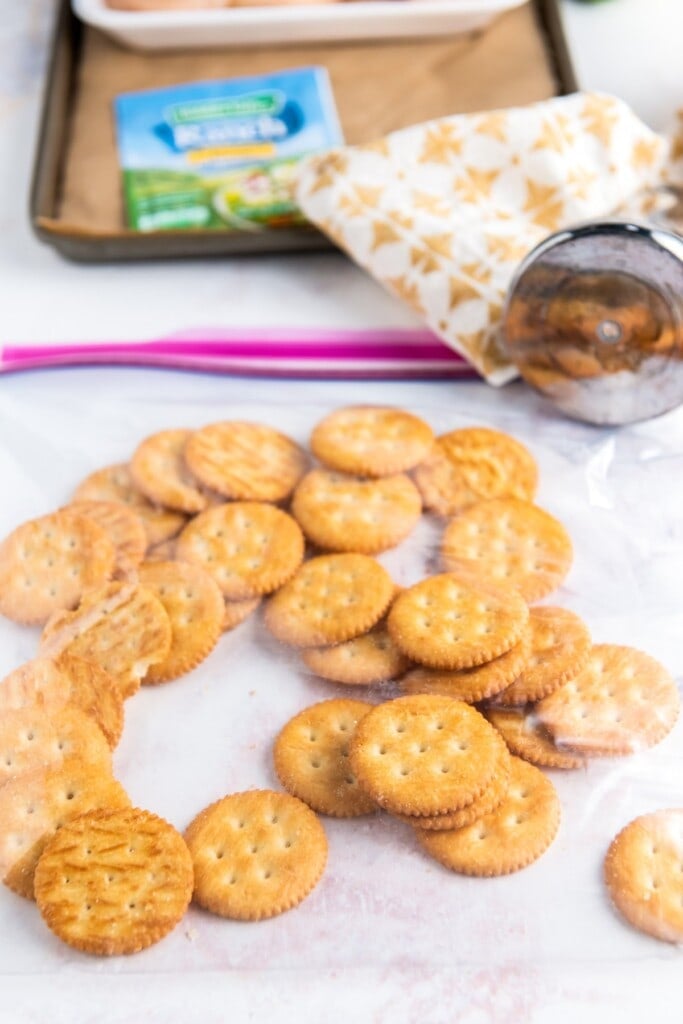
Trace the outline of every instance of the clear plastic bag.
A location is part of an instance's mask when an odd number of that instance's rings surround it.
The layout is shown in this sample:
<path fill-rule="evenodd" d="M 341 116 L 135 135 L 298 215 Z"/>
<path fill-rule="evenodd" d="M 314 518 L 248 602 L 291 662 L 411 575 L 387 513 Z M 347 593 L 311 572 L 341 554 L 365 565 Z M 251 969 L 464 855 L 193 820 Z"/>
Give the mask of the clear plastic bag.
<path fill-rule="evenodd" d="M 676 1021 L 680 971 L 679 950 L 630 929 L 613 910 L 602 881 L 602 861 L 612 837 L 631 819 L 648 811 L 682 804 L 680 722 L 659 746 L 631 757 L 592 761 L 579 772 L 549 772 L 563 805 L 560 832 L 549 850 L 530 868 L 504 878 L 474 879 L 451 874 L 420 852 L 409 827 L 384 815 L 348 820 L 323 819 L 331 850 L 323 881 L 299 909 L 254 925 L 227 921 L 193 908 L 165 941 L 136 956 L 96 960 L 63 946 L 44 926 L 34 905 L 0 889 L 1 984 L 0 1021 L 108 1021 L 345 1020 L 494 1022 L 588 1020 L 643 1020 L 646 1012 Z M 530 448 L 541 469 L 537 502 L 561 520 L 573 539 L 576 560 L 564 586 L 548 599 L 578 612 L 590 627 L 595 642 L 625 643 L 651 653 L 678 679 L 683 672 L 679 638 L 683 557 L 679 480 L 683 480 L 683 413 L 621 430 L 601 430 L 566 420 L 520 385 L 500 393 L 481 383 L 444 384 L 259 382 L 152 370 L 89 369 L 39 372 L 4 378 L 0 387 L 0 535 L 67 502 L 79 481 L 100 466 L 128 459 L 142 438 L 165 427 L 193 427 L 228 418 L 265 422 L 306 445 L 313 424 L 337 406 L 362 402 L 401 406 L 425 418 L 438 434 L 460 426 L 484 425 L 507 431 Z M 221 639 L 215 651 L 192 673 L 165 686 L 144 688 L 127 704 L 124 736 L 114 755 L 114 770 L 135 805 L 162 815 L 182 831 L 198 811 L 224 794 L 250 788 L 280 788 L 272 766 L 272 741 L 287 719 L 308 705 L 335 695 L 366 699 L 365 693 L 318 679 L 267 636 L 258 615 Z M 435 569 L 440 522 L 427 515 L 401 547 L 378 557 L 398 584 L 409 585 Z M 0 678 L 35 654 L 39 631 L 0 619 Z M 395 691 L 383 686 L 368 689 L 366 698 L 374 703 Z"/>

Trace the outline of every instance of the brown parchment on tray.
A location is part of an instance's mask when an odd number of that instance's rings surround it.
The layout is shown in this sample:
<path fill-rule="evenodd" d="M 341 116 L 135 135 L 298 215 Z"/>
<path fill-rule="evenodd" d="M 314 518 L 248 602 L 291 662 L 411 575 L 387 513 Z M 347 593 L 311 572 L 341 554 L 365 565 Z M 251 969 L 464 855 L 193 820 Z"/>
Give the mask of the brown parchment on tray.
<path fill-rule="evenodd" d="M 563 90 L 536 7 L 528 3 L 496 19 L 483 32 L 432 39 L 277 47 L 271 46 L 233 50 L 146 53 L 126 50 L 95 30 L 84 29 L 62 141 L 61 169 L 52 212 L 38 218 L 41 233 L 105 240 L 127 236 L 132 244 L 143 237 L 126 230 L 114 129 L 112 101 L 117 94 L 199 80 L 256 74 L 305 65 L 323 65 L 329 70 L 345 137 L 349 143 L 369 141 L 395 129 L 440 116 L 501 106 L 511 106 L 548 98 Z M 165 233 L 177 241 L 179 233 Z"/>

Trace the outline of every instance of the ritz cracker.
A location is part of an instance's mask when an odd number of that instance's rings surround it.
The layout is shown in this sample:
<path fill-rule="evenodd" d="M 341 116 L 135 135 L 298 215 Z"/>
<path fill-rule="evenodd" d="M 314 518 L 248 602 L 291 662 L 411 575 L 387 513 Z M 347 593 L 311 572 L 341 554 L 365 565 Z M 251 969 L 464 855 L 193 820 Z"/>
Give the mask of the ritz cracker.
<path fill-rule="evenodd" d="M 566 528 L 534 503 L 538 475 L 534 458 L 518 441 L 485 426 L 456 430 L 435 438 L 429 425 L 411 413 L 379 406 L 337 409 L 314 428 L 309 451 L 270 426 L 239 421 L 160 432 L 142 441 L 129 462 L 94 472 L 78 486 L 70 506 L 17 527 L 0 545 L 0 612 L 17 622 L 44 625 L 38 656 L 0 681 L 0 874 L 6 887 L 37 903 L 46 925 L 68 945 L 95 956 L 134 953 L 160 940 L 180 922 L 191 900 L 216 915 L 242 921 L 260 921 L 296 907 L 315 889 L 325 870 L 329 848 L 320 815 L 349 819 L 384 812 L 413 830 L 418 850 L 457 874 L 491 877 L 526 868 L 549 848 L 560 826 L 560 801 L 552 781 L 537 767 L 588 770 L 591 758 L 628 755 L 661 742 L 677 721 L 681 698 L 667 670 L 643 652 L 610 644 L 593 644 L 585 623 L 566 608 L 532 604 L 559 586 L 570 570 L 573 552 Z M 334 697 L 300 709 L 274 736 L 273 770 L 286 794 L 267 789 L 228 794 L 198 813 L 182 835 L 151 812 L 134 807 L 113 774 L 111 755 L 122 733 L 124 704 L 144 685 L 156 688 L 192 670 L 220 644 L 221 633 L 253 615 L 264 601 L 263 626 L 316 678 L 365 690 L 371 701 Z M 646 815 L 622 830 L 607 854 L 604 884 L 625 920 L 661 939 L 680 942 L 683 893 L 681 810 Z M 416 527 L 425 505 L 442 534 L 439 569 L 406 589 L 371 555 L 404 542 Z M 657 893 L 642 890 L 646 874 Z"/>

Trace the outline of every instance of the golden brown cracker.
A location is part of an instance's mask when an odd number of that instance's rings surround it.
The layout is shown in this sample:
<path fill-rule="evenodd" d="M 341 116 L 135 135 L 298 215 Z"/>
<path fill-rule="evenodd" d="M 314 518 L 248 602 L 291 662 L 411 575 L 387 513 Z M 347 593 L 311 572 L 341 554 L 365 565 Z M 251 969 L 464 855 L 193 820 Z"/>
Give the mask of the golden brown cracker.
<path fill-rule="evenodd" d="M 254 921 L 272 917 L 296 906 L 309 895 L 322 876 L 327 858 L 327 839 L 320 821 L 307 805 L 291 795 L 265 791 L 251 791 L 227 796 L 201 811 L 186 830 L 185 838 L 193 860 L 195 876 L 194 900 L 200 905 L 221 916 L 238 920 Z"/>
<path fill-rule="evenodd" d="M 0 682 L 0 717 L 5 711 L 35 708 L 50 712 L 68 704 L 73 705 L 92 718 L 100 728 L 112 749 L 118 744 L 123 728 L 123 708 L 113 680 L 101 667 L 78 657 L 64 654 L 56 658 L 36 658 L 19 667 Z"/>
<path fill-rule="evenodd" d="M 515 681 L 498 695 L 496 702 L 507 706 L 522 705 L 539 700 L 552 692 L 579 672 L 587 662 L 591 646 L 591 638 L 587 627 L 577 615 L 564 608 L 543 606 L 530 609 L 528 630 L 530 649 L 526 662 Z"/>
<path fill-rule="evenodd" d="M 118 502 L 127 505 L 142 520 L 147 536 L 148 544 L 152 546 L 159 544 L 175 536 L 183 528 L 187 518 L 179 513 L 155 506 L 144 497 L 134 484 L 127 464 L 115 464 L 96 471 L 88 476 L 76 489 L 73 500 L 77 502 L 86 501 L 95 501 Z"/>
<path fill-rule="evenodd" d="M 392 641 L 383 621 L 376 626 L 361 636 L 333 646 L 309 648 L 302 651 L 302 659 L 307 668 L 319 677 L 347 685 L 369 685 L 399 678 L 412 664 Z"/>
<path fill-rule="evenodd" d="M 281 502 L 289 496 L 306 470 L 308 462 L 305 452 L 290 438 L 268 426 L 249 422 L 232 421 L 212 424 L 197 431 L 189 438 L 185 450 L 185 460 L 191 471 L 203 485 L 228 498 L 246 501 L 265 502 Z"/>
<path fill-rule="evenodd" d="M 394 815 L 400 820 L 414 827 L 436 831 L 451 830 L 468 826 L 497 808 L 507 793 L 510 778 L 511 760 L 507 749 L 502 749 L 500 755 L 498 765 L 490 781 L 480 796 L 458 811 L 436 815 L 431 817 L 403 815 Z"/>
<path fill-rule="evenodd" d="M 58 708 L 45 709 L 36 706 L 15 710 L 4 710 L 0 719 L 0 786 L 40 766 L 58 765 L 68 757 L 78 756 L 85 761 L 106 771 L 111 771 L 111 751 L 102 731 L 92 719 L 78 708 L 67 704 Z"/>
<path fill-rule="evenodd" d="M 402 814 L 432 816 L 459 810 L 479 797 L 493 777 L 501 758 L 502 740 L 481 714 L 469 705 L 436 695 L 418 695 L 399 698 L 374 707 L 358 724 L 350 748 L 350 765 L 362 788 L 384 809 Z"/>
<path fill-rule="evenodd" d="M 416 829 L 416 835 L 423 849 L 444 866 L 461 874 L 488 877 L 503 875 L 522 869 L 538 859 L 549 847 L 557 834 L 561 812 L 559 799 L 553 785 L 537 768 L 517 758 L 512 758 L 511 774 L 507 792 L 500 804 L 491 812 L 467 827 L 451 831 L 440 831 Z"/>
<path fill-rule="evenodd" d="M 437 669 L 465 669 L 490 661 L 511 649 L 521 638 L 528 619 L 528 608 L 520 595 L 506 587 L 494 586 L 470 575 L 442 574 L 426 579 L 401 593 L 395 600 L 387 620 L 389 633 L 396 644 L 413 661 Z"/>
<path fill-rule="evenodd" d="M 169 540 L 148 548 L 145 555 L 145 561 L 171 561 L 175 559 L 176 545 L 175 537 Z"/>
<path fill-rule="evenodd" d="M 507 652 L 489 661 L 467 669 L 455 670 L 439 670 L 417 667 L 408 672 L 400 681 L 400 689 L 407 694 L 438 694 L 471 703 L 475 703 L 493 696 L 502 690 L 518 677 L 527 660 L 529 649 L 528 636 L 526 630 L 519 641 Z"/>
<path fill-rule="evenodd" d="M 569 571 L 573 557 L 571 540 L 561 523 L 544 510 L 528 502 L 513 498 L 502 498 L 470 505 L 449 523 L 442 540 L 441 553 L 444 567 L 451 572 L 475 569 L 495 583 L 502 583 L 517 589 L 527 601 L 535 601 L 547 595 L 561 584 Z"/>
<path fill-rule="evenodd" d="M 17 622 L 27 624 L 42 624 L 58 609 L 74 607 L 87 588 L 100 585 L 110 579 L 114 570 L 115 558 L 114 547 L 104 530 L 85 516 L 69 511 L 60 511 L 23 524 L 12 532 L 0 545 L 0 613 Z"/>
<path fill-rule="evenodd" d="M 211 653 L 223 631 L 224 601 L 220 590 L 210 575 L 198 566 L 178 561 L 142 563 L 137 574 L 140 584 L 153 592 L 161 602 L 169 618 L 172 634 L 170 650 L 163 660 L 149 667 L 143 681 L 146 685 L 162 683 L 176 678 L 192 670 Z"/>
<path fill-rule="evenodd" d="M 407 537 L 419 521 L 422 506 L 419 493 L 408 476 L 401 474 L 371 480 L 364 480 L 322 469 L 314 469 L 305 476 L 296 489 L 292 501 L 292 513 L 308 539 L 320 549 L 342 552 L 346 551 L 374 554 L 395 546 Z"/>
<path fill-rule="evenodd" d="M 627 755 L 654 745 L 666 736 L 676 722 L 680 708 L 680 699 L 677 687 L 667 670 L 652 657 L 631 647 L 606 644 L 593 646 L 584 668 L 575 677 L 537 704 L 536 713 L 540 722 L 550 733 L 558 746 L 588 756 L 612 756 Z"/>
<path fill-rule="evenodd" d="M 99 665 L 79 657 L 64 653 L 55 659 L 56 668 L 67 677 L 70 687 L 69 703 L 73 704 L 92 717 L 102 731 L 111 749 L 116 747 L 122 735 L 124 720 L 123 703 L 115 682 L 111 675 Z"/>
<path fill-rule="evenodd" d="M 192 895 L 193 881 L 192 861 L 181 835 L 168 823 L 154 814 L 137 809 L 92 811 L 65 824 L 48 842 L 36 867 L 34 883 L 36 901 L 43 919 L 52 932 L 69 945 L 84 952 L 102 956 L 136 953 L 158 942 L 176 926 L 185 914 Z"/>
<path fill-rule="evenodd" d="M 394 595 L 394 585 L 388 573 L 378 562 L 368 556 L 360 554 L 341 554 L 317 557 L 306 562 L 289 582 L 267 603 L 264 622 L 272 634 L 280 641 L 297 647 L 313 647 L 343 642 L 367 632 L 382 618 Z"/>
<path fill-rule="evenodd" d="M 683 808 L 656 811 L 640 816 L 624 827 L 611 843 L 604 862 L 604 878 L 612 903 L 624 918 L 637 929 L 660 940 L 678 944 L 683 943 Z"/>
<path fill-rule="evenodd" d="M 147 546 L 147 535 L 142 519 L 130 508 L 118 502 L 90 501 L 72 502 L 68 508 L 86 516 L 98 524 L 105 532 L 114 546 L 115 554 L 115 573 L 120 578 L 126 578 L 132 574 L 143 559 Z"/>
<path fill-rule="evenodd" d="M 11 890 L 27 898 L 33 898 L 33 879 L 35 867 L 47 840 L 70 819 L 97 808 L 120 808 L 129 806 L 130 802 L 122 786 L 107 773 L 77 758 L 69 758 L 58 766 L 37 769 L 0 787 L 0 877 Z"/>
<path fill-rule="evenodd" d="M 192 431 L 183 429 L 172 429 L 159 432 L 146 438 L 136 449 L 129 466 L 132 480 L 142 494 L 153 504 L 189 514 L 199 513 L 207 507 L 207 498 L 200 488 L 185 462 L 184 453 L 187 442 L 192 435 Z"/>
<path fill-rule="evenodd" d="M 415 470 L 415 479 L 426 507 L 440 515 L 452 515 L 479 501 L 502 497 L 514 497 L 532 501 L 537 487 L 538 471 L 535 461 L 528 450 L 519 442 L 507 434 L 487 428 L 476 427 L 455 430 L 439 437 L 427 457 Z"/>
<path fill-rule="evenodd" d="M 567 770 L 579 769 L 587 764 L 583 756 L 558 748 L 552 738 L 540 724 L 532 707 L 528 708 L 498 708 L 492 707 L 486 710 L 486 716 L 491 723 L 500 733 L 513 754 L 539 767 Z"/>
<path fill-rule="evenodd" d="M 234 629 L 249 618 L 259 607 L 262 599 L 260 597 L 239 601 L 224 600 L 224 611 L 222 627 L 223 632 L 228 632 Z"/>
<path fill-rule="evenodd" d="M 320 422 L 313 431 L 310 441 L 312 451 L 323 464 L 331 469 L 360 476 L 381 477 L 403 472 L 412 468 L 425 458 L 433 443 L 433 431 L 423 420 L 403 410 L 381 406 L 352 406 L 336 410 Z"/>
<path fill-rule="evenodd" d="M 291 516 L 279 509 L 263 502 L 234 502 L 204 511 L 187 526 L 178 539 L 176 547 L 176 558 L 199 565 L 209 573 L 217 583 L 225 597 L 231 600 L 244 600 L 272 592 L 284 584 L 294 575 L 304 558 L 304 539 L 299 526 Z"/>
<path fill-rule="evenodd" d="M 317 813 L 343 818 L 374 813 L 377 805 L 359 786 L 349 764 L 349 743 L 359 721 L 373 706 L 361 701 L 346 699 L 331 699 L 308 707 L 291 719 L 283 728 L 276 739 L 273 751 L 275 770 L 281 783 L 289 793 L 302 800 Z"/>
<path fill-rule="evenodd" d="M 171 649 L 172 631 L 168 616 L 161 602 L 153 592 L 136 584 L 124 583 L 112 583 L 105 587 L 87 592 L 77 609 L 72 612 L 55 614 L 46 625 L 41 638 L 41 654 L 54 657 L 66 653 L 84 658 L 99 665 L 115 679 L 119 695 L 124 699 L 133 695 L 139 688 L 141 680 L 152 666 L 164 661 Z"/>

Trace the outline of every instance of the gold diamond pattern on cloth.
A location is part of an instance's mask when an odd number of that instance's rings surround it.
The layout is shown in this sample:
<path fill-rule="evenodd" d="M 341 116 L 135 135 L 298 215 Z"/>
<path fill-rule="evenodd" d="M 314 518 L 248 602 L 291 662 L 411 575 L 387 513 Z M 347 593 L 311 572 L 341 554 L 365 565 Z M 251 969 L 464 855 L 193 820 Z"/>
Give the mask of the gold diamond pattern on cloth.
<path fill-rule="evenodd" d="M 492 384 L 503 384 L 517 374 L 503 350 L 499 328 L 505 293 L 521 258 L 550 233 L 575 223 L 610 215 L 637 202 L 647 211 L 647 190 L 664 183 L 667 157 L 682 158 L 683 139 L 669 141 L 648 129 L 621 100 L 605 95 L 579 93 L 522 107 L 477 114 L 456 115 L 397 131 L 372 145 L 342 148 L 305 160 L 299 177 L 298 200 L 307 217 L 389 290 L 418 312 L 444 341 L 460 353 Z"/>

